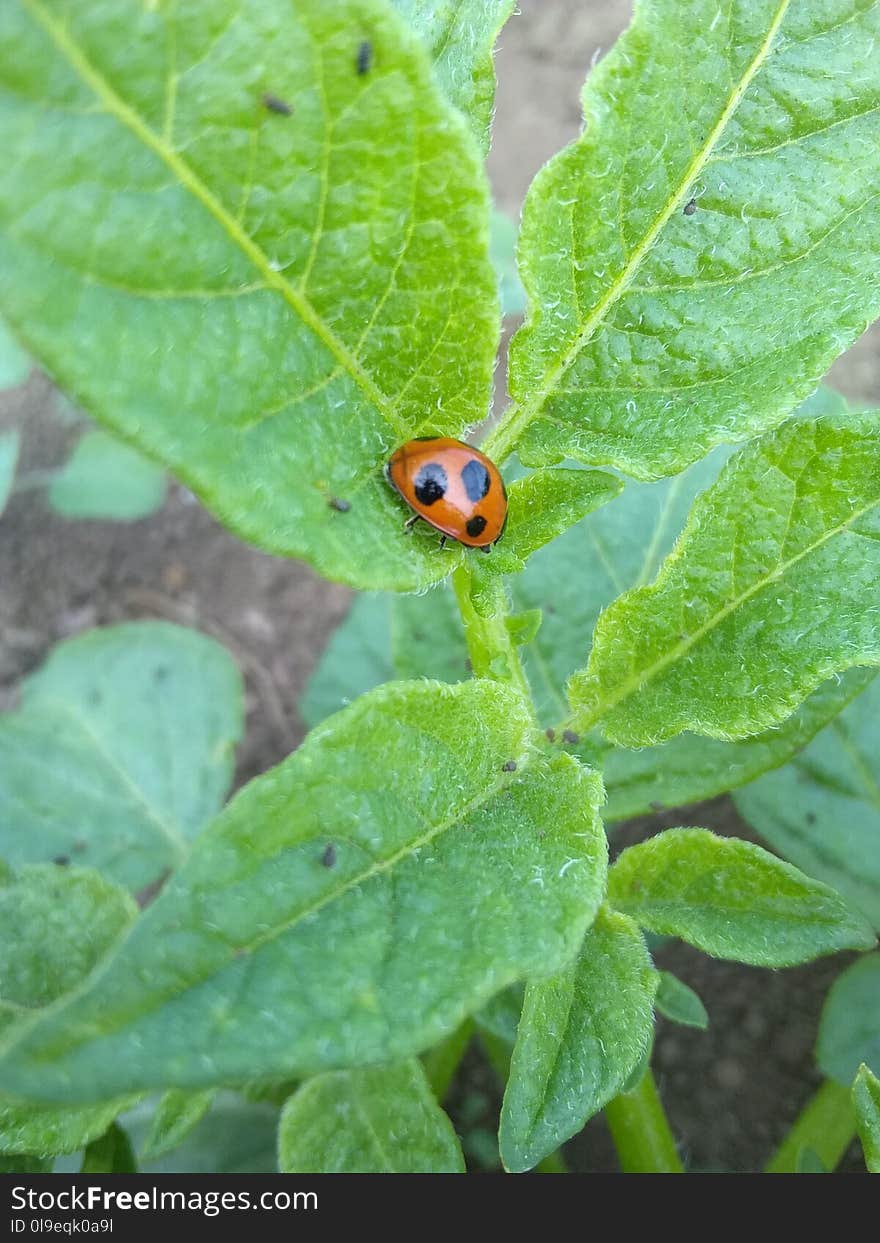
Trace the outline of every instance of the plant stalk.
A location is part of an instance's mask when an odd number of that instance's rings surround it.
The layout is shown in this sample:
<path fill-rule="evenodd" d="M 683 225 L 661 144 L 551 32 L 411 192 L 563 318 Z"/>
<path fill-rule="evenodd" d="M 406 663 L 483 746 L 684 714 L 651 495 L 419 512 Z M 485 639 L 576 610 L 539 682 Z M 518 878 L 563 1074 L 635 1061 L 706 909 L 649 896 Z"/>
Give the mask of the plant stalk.
<path fill-rule="evenodd" d="M 623 1173 L 683 1173 L 684 1169 L 652 1073 L 649 1067 L 632 1092 L 620 1094 L 605 1107 L 605 1114 Z"/>
<path fill-rule="evenodd" d="M 849 1090 L 832 1080 L 826 1080 L 807 1103 L 778 1149 L 765 1168 L 766 1173 L 797 1173 L 799 1157 L 805 1148 L 813 1151 L 827 1171 L 834 1171 L 856 1134 L 855 1118 Z"/>
<path fill-rule="evenodd" d="M 475 676 L 504 682 L 518 689 L 527 705 L 532 706 L 531 693 L 516 645 L 507 626 L 508 604 L 503 582 L 500 576 L 488 584 L 481 584 L 482 607 L 479 613 L 475 607 L 472 596 L 474 584 L 472 571 L 467 564 L 462 564 L 452 573 L 453 584 L 462 620 L 471 665 Z"/>

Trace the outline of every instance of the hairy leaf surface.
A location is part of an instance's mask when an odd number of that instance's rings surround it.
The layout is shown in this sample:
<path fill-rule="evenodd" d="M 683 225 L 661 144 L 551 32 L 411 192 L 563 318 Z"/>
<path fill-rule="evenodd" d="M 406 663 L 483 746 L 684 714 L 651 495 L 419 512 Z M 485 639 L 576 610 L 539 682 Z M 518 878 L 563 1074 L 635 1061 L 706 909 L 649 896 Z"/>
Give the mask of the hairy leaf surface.
<path fill-rule="evenodd" d="M 518 257 L 531 309 L 511 349 L 511 389 L 518 405 L 486 442 L 497 458 L 513 449 L 531 466 L 573 457 L 591 464 L 611 463 L 642 479 L 676 472 L 718 443 L 740 441 L 781 422 L 880 310 L 880 56 L 880 5 L 870 0 L 730 0 L 643 0 L 629 30 L 591 74 L 584 93 L 585 133 L 537 174 L 524 208 Z"/>
<path fill-rule="evenodd" d="M 492 51 L 499 32 L 514 9 L 515 0 L 391 0 L 395 7 L 421 37 L 431 56 L 438 80 L 450 100 L 467 118 L 472 130 L 484 153 L 488 150 L 495 89 L 495 79 Z"/>
<path fill-rule="evenodd" d="M 381 466 L 397 444 L 425 431 L 458 435 L 487 412 L 498 327 L 496 282 L 488 256 L 489 203 L 479 152 L 462 118 L 436 87 L 427 54 L 404 21 L 380 0 L 224 0 L 145 4 L 137 0 L 5 0 L 0 15 L 0 305 L 27 345 L 84 408 L 178 474 L 228 527 L 268 551 L 308 558 L 323 574 L 363 586 L 410 590 L 445 576 L 460 553 L 439 554 L 428 535 L 404 536 L 401 505 L 382 478 Z M 373 50 L 366 72 L 359 72 L 364 39 Z"/>
<path fill-rule="evenodd" d="M 503 1104 L 499 1136 L 502 1157 L 508 1171 L 527 1170 L 582 1128 L 585 1122 L 621 1090 L 649 1046 L 653 1027 L 653 998 L 659 981 L 638 928 L 630 919 L 614 912 L 600 912 L 574 963 L 555 976 L 527 986 Z"/>
<path fill-rule="evenodd" d="M 630 746 L 659 742 L 687 728 L 722 739 L 756 734 L 781 722 L 829 676 L 853 666 L 880 665 L 880 413 L 790 420 L 784 428 L 750 445 L 729 461 L 718 481 L 693 506 L 684 532 L 653 585 L 630 591 L 600 617 L 588 668 L 570 681 L 569 695 L 580 729 L 599 722 L 609 739 Z"/>
<path fill-rule="evenodd" d="M 749 842 L 716 836 L 702 828 L 672 829 L 622 852 L 609 873 L 608 902 L 651 932 L 676 936 L 713 956 L 760 966 L 790 966 L 843 949 L 871 949 L 876 942 L 869 924 L 833 890 Z"/>
<path fill-rule="evenodd" d="M 856 1115 L 857 1126 L 865 1157 L 866 1166 L 871 1173 L 880 1174 L 880 1081 L 864 1063 L 860 1068 L 853 1083 L 853 1103 Z"/>
<path fill-rule="evenodd" d="M 430 682 L 392 684 L 369 694 L 318 728 L 287 761 L 246 787 L 196 842 L 186 861 L 144 913 L 118 953 L 84 992 L 28 1031 L 0 1062 L 0 1082 L 37 1099 L 84 1100 L 147 1087 L 197 1087 L 401 1059 L 435 1043 L 493 994 L 515 979 L 552 972 L 574 954 L 604 890 L 606 845 L 597 810 L 603 794 L 600 779 L 569 757 L 532 754 L 530 714 L 519 696 L 495 683 L 475 681 L 456 688 Z"/>
<path fill-rule="evenodd" d="M 464 1173 L 464 1161 L 460 1144 L 450 1121 L 433 1096 L 422 1066 L 415 1058 L 395 1065 L 326 1073 L 310 1079 L 291 1098 L 283 1110 L 279 1128 L 279 1169 L 284 1173 Z"/>

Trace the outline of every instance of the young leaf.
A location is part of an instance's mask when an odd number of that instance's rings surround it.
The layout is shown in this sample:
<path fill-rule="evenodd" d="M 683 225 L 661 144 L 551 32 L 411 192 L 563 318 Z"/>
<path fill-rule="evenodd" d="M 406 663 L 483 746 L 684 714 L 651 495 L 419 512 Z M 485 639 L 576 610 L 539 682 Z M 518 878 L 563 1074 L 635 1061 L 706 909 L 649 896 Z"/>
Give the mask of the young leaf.
<path fill-rule="evenodd" d="M 178 1147 L 202 1120 L 212 1105 L 216 1095 L 213 1090 L 190 1092 L 173 1089 L 163 1094 L 158 1104 L 141 1151 L 144 1158 L 152 1160 Z"/>
<path fill-rule="evenodd" d="M 459 435 L 487 410 L 498 331 L 497 286 L 488 256 L 489 202 L 479 152 L 462 119 L 436 87 L 426 53 L 400 17 L 378 0 L 215 0 L 208 14 L 201 4 L 145 5 L 139 0 L 9 0 L 0 14 L 0 150 L 0 303 L 27 345 L 87 410 L 182 478 L 232 530 L 270 552 L 306 557 L 324 574 L 360 586 L 410 590 L 445 577 L 461 553 L 439 554 L 429 535 L 403 535 L 404 511 L 380 469 L 396 444 L 427 431 Z M 372 47 L 368 65 L 361 65 L 364 40 Z"/>
<path fill-rule="evenodd" d="M 13 337 L 4 320 L 0 317 L 0 392 L 16 387 L 26 381 L 31 369 L 31 360 Z"/>
<path fill-rule="evenodd" d="M 52 481 L 48 491 L 49 504 L 59 513 L 69 518 L 89 518 L 127 521 L 145 517 L 161 507 L 165 498 L 166 485 L 164 473 L 136 451 L 106 433 L 94 431 L 86 433 L 77 444 L 70 458 Z"/>
<path fill-rule="evenodd" d="M 676 936 L 713 956 L 766 967 L 792 966 L 843 949 L 870 949 L 876 942 L 868 923 L 829 887 L 807 877 L 788 864 L 749 842 L 715 836 L 703 828 L 672 829 L 624 851 L 609 872 L 608 901 L 651 932 Z"/>
<path fill-rule="evenodd" d="M 644 0 L 625 36 L 592 73 L 584 92 L 585 133 L 538 174 L 526 200 L 518 249 L 529 302 L 529 317 L 511 347 L 511 390 L 518 404 L 487 439 L 487 451 L 500 460 L 513 448 L 528 465 L 546 465 L 570 456 L 591 464 L 612 464 L 642 479 L 677 472 L 716 444 L 745 439 L 779 423 L 880 310 L 880 202 L 878 17 L 875 4 L 800 4 L 785 0 L 733 0 L 725 10 L 714 0 Z"/>
<path fill-rule="evenodd" d="M 8 1038 L 15 1030 L 10 1018 L 22 1019 L 76 988 L 116 944 L 136 915 L 136 906 L 125 892 L 93 871 L 64 868 L 49 864 L 25 867 L 17 878 L 6 878 L 0 889 L 0 995 L 4 1004 L 4 1035 Z M 25 1104 L 2 1097 L 0 1101 L 0 1151 L 46 1155 L 72 1152 L 104 1133 L 129 1100 L 113 1100 L 97 1106 L 73 1108 Z"/>
<path fill-rule="evenodd" d="M 435 1043 L 492 994 L 515 979 L 552 972 L 573 955 L 605 889 L 606 843 L 597 811 L 602 782 L 571 758 L 532 752 L 530 714 L 518 695 L 496 683 L 475 681 L 454 688 L 431 682 L 392 684 L 370 693 L 311 733 L 295 754 L 244 789 L 198 839 L 184 864 L 141 917 L 118 954 L 77 997 L 30 1028 L 0 1061 L 0 1082 L 33 1099 L 82 1100 L 154 1086 L 199 1088 L 257 1077 L 300 1075 L 406 1057 Z"/>
<path fill-rule="evenodd" d="M 744 737 L 782 722 L 825 678 L 854 665 L 880 665 L 880 631 L 877 592 L 880 555 L 880 412 L 808 420 L 798 419 L 743 450 L 727 464 L 717 483 L 695 502 L 683 535 L 652 586 L 635 589 L 614 603 L 599 619 L 589 666 L 568 684 L 578 730 L 599 722 L 609 739 L 628 746 L 656 743 L 688 728 L 718 738 Z"/>
<path fill-rule="evenodd" d="M 420 676 L 453 683 L 469 677 L 468 655 L 455 598 L 448 586 L 442 584 L 423 596 L 359 595 L 355 600 L 347 617 L 332 636 L 298 706 L 308 726 L 313 726 L 366 692 L 388 681 Z"/>
<path fill-rule="evenodd" d="M 669 1020 L 678 1024 L 703 1030 L 707 1030 L 709 1026 L 709 1016 L 701 999 L 691 988 L 670 972 L 662 971 L 659 975 L 659 980 L 655 1002 L 655 1009 Z"/>
<path fill-rule="evenodd" d="M 19 436 L 16 431 L 0 434 L 0 515 L 2 515 L 8 501 L 13 485 L 18 457 L 19 447 Z"/>
<path fill-rule="evenodd" d="M 282 1173 L 464 1173 L 464 1158 L 452 1124 L 435 1100 L 420 1063 L 412 1059 L 395 1065 L 329 1073 L 316 1076 L 302 1086 L 283 1109 L 279 1129 L 279 1167 Z"/>
<path fill-rule="evenodd" d="M 735 795 L 738 810 L 772 847 L 809 874 L 833 886 L 864 912 L 875 928 L 880 929 L 880 682 L 873 683 L 785 767 L 764 776 Z"/>
<path fill-rule="evenodd" d="M 880 1065 L 880 952 L 861 957 L 836 979 L 826 998 L 821 1017 L 816 1049 L 817 1062 L 824 1074 L 846 1087 L 850 1084 L 862 1062 L 872 1066 Z"/>
<path fill-rule="evenodd" d="M 437 78 L 449 99 L 466 117 L 474 134 L 484 153 L 488 150 L 495 89 L 495 79 L 492 51 L 500 30 L 514 9 L 515 0 L 413 0 L 392 0 L 394 6 L 421 37 L 432 58 Z"/>
<path fill-rule="evenodd" d="M 570 1137 L 623 1088 L 650 1043 L 653 1026 L 653 1000 L 658 981 L 640 931 L 631 920 L 614 912 L 600 913 L 585 938 L 576 962 L 553 977 L 527 985 L 502 1110 L 499 1137 L 502 1158 L 507 1169 L 516 1172 L 528 1169 Z"/>
<path fill-rule="evenodd" d="M 129 1174 L 138 1172 L 130 1141 L 124 1130 L 114 1121 L 104 1134 L 90 1143 L 84 1153 L 80 1173 L 85 1174 L 118 1173 Z"/>
<path fill-rule="evenodd" d="M 554 726 L 566 713 L 564 686 L 571 673 L 583 663 L 586 642 L 602 610 L 621 592 L 651 580 L 683 525 L 693 498 L 715 478 L 722 456 L 717 452 L 679 477 L 650 484 L 629 483 L 622 494 L 531 557 L 522 573 L 508 580 L 507 586 L 514 608 L 527 614 L 542 611 L 542 627 L 524 650 L 524 662 L 542 722 Z M 594 730 L 576 749 L 588 764 L 603 768 L 608 797 L 604 812 L 606 823 L 646 812 L 659 803 L 668 808 L 710 797 L 742 784 L 791 758 L 876 675 L 873 669 L 855 669 L 822 685 L 785 723 L 735 743 L 685 733 L 660 745 L 632 750 L 612 746 Z M 455 683 L 467 676 L 468 656 L 460 617 L 451 592 L 442 586 L 423 597 L 360 597 L 332 638 L 299 706 L 311 726 L 362 692 L 390 679 L 426 675 Z M 821 404 L 846 409 L 838 395 L 824 389 Z"/>
<path fill-rule="evenodd" d="M 243 694 L 240 676 L 228 653 L 212 640 L 185 628 L 147 621 L 94 630 L 56 646 L 43 668 L 23 682 L 21 710 L 0 717 L 0 851 L 14 864 L 62 857 L 93 866 L 135 891 L 153 882 L 182 859 L 188 842 L 223 804 L 232 776 L 235 744 L 241 735 Z"/>
<path fill-rule="evenodd" d="M 140 1173 L 277 1173 L 277 1140 L 278 1108 L 264 1103 L 252 1103 L 233 1092 L 223 1091 L 217 1093 L 211 1108 L 174 1149 L 157 1156 L 147 1156 L 143 1148 L 154 1125 L 154 1112 L 150 1103 L 143 1102 L 124 1115 L 122 1121 L 136 1151 Z"/>
<path fill-rule="evenodd" d="M 491 558 L 479 569 L 493 573 L 518 573 L 535 551 L 550 542 L 593 510 L 607 503 L 622 490 L 623 484 L 618 478 L 603 472 L 559 468 L 536 471 L 512 483 L 508 491 L 508 526 L 502 543 L 493 550 Z"/>
<path fill-rule="evenodd" d="M 854 1080 L 852 1093 L 858 1131 L 864 1153 L 866 1166 L 871 1173 L 880 1173 L 880 1080 L 862 1063 Z"/>

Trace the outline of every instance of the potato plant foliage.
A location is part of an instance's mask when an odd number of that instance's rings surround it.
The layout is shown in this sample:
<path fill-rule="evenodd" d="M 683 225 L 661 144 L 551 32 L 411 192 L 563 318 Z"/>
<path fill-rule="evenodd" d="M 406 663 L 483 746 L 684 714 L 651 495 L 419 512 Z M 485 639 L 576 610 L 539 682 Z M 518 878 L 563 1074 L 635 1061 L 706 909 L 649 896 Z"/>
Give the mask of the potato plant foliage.
<path fill-rule="evenodd" d="M 392 449 L 417 435 L 464 436 L 487 416 L 501 321 L 485 167 L 494 90 L 493 43 L 514 5 L 502 0 L 3 0 L 0 18 L 0 307 L 13 337 L 108 431 L 146 458 L 128 517 L 161 503 L 167 469 L 240 537 L 365 592 L 331 642 L 302 705 L 312 729 L 298 750 L 227 800 L 242 714 L 241 675 L 215 641 L 161 622 L 113 626 L 61 643 L 0 723 L 0 1154 L 27 1169 L 87 1147 L 84 1168 L 129 1166 L 128 1128 L 146 1168 L 203 1138 L 216 1168 L 254 1168 L 215 1145 L 229 1118 L 285 1171 L 463 1171 L 465 1158 L 441 1098 L 475 1023 L 506 1072 L 499 1152 L 507 1170 L 533 1169 L 601 1109 L 646 1107 L 655 1009 L 698 1028 L 711 1021 L 695 993 L 654 967 L 644 933 L 677 936 L 713 956 L 774 968 L 875 945 L 880 837 L 846 829 L 847 798 L 878 819 L 875 670 L 880 663 L 880 411 L 854 411 L 818 382 L 880 308 L 880 2 L 858 0 L 639 0 L 631 27 L 586 79 L 583 134 L 539 172 L 526 198 L 517 254 L 527 307 L 509 354 L 511 395 L 482 444 L 509 476 L 509 529 L 490 557 L 438 547 L 428 528 L 403 533 L 404 509 L 381 475 Z M 822 1068 L 850 1083 L 869 1164 L 878 1165 L 877 1048 L 864 1017 L 876 1003 L 876 957 L 866 956 L 853 988 L 862 1025 L 837 1004 L 823 1023 Z M 781 855 L 699 829 L 668 829 L 608 864 L 606 823 L 742 787 L 740 807 Z M 100 476 L 120 454 L 96 432 L 55 488 L 57 508 L 101 514 Z M 791 761 L 822 791 L 819 810 L 792 818 Z M 0 508 L 12 487 L 18 440 L 0 438 Z"/>

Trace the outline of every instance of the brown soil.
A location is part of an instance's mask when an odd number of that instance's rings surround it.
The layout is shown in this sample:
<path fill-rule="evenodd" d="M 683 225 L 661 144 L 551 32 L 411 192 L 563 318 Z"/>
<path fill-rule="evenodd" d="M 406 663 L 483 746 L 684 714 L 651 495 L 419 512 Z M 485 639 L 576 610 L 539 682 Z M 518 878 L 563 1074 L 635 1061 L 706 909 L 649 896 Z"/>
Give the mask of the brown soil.
<path fill-rule="evenodd" d="M 345 614 L 351 595 L 345 588 L 323 582 L 304 565 L 268 557 L 240 543 L 216 523 L 181 486 L 173 485 L 161 513 L 133 524 L 64 521 L 50 513 L 39 490 L 18 492 L 0 524 L 0 709 L 14 704 L 18 680 L 41 662 L 56 641 L 94 626 L 131 618 L 162 617 L 201 628 L 227 644 L 245 672 L 248 689 L 247 738 L 240 751 L 239 780 L 264 770 L 294 748 L 304 733 L 296 702 L 331 630 Z M 843 963 L 839 958 L 790 972 L 763 972 L 710 961 L 680 945 L 665 945 L 657 954 L 659 964 L 680 974 L 704 999 L 713 1023 L 707 1035 L 660 1024 L 655 1059 L 656 1074 L 683 1149 L 694 1169 L 754 1170 L 767 1157 L 817 1082 L 811 1054 L 822 997 Z M 541 163 L 579 132 L 582 77 L 598 47 L 607 50 L 628 18 L 629 5 L 618 0 L 521 0 L 521 11 L 504 31 L 498 56 L 499 92 L 491 173 L 499 206 L 516 215 L 530 179 Z M 35 374 L 23 389 L 0 395 L 0 430 L 16 425 L 24 430 L 23 473 L 59 465 L 79 430 L 58 418 L 56 396 L 47 380 Z M 880 401 L 880 333 L 873 331 L 833 368 L 832 380 L 845 394 L 866 403 Z M 675 823 L 700 823 L 727 833 L 749 834 L 727 799 L 643 822 L 625 831 L 628 838 Z M 575 1168 L 614 1169 L 613 1153 L 600 1118 L 571 1148 Z"/>

